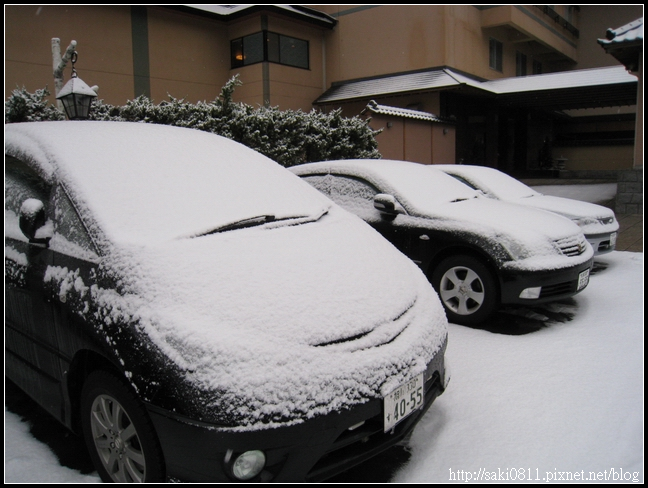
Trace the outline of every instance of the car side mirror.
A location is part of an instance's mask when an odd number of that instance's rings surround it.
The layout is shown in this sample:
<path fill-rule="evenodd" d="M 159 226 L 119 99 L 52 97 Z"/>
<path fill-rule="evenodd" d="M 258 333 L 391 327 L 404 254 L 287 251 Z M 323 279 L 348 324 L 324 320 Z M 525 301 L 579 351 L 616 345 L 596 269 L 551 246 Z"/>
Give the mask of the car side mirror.
<path fill-rule="evenodd" d="M 43 245 L 47 245 L 51 237 L 47 235 L 45 209 L 42 201 L 34 198 L 29 198 L 24 201 L 20 209 L 19 226 L 24 235 L 28 238 L 30 243 Z M 43 230 L 39 232 L 42 228 Z"/>
<path fill-rule="evenodd" d="M 405 212 L 403 208 L 397 201 L 393 195 L 385 194 L 377 194 L 374 198 L 374 208 L 378 210 L 384 218 L 388 218 L 393 219 L 399 214 L 404 214 Z"/>

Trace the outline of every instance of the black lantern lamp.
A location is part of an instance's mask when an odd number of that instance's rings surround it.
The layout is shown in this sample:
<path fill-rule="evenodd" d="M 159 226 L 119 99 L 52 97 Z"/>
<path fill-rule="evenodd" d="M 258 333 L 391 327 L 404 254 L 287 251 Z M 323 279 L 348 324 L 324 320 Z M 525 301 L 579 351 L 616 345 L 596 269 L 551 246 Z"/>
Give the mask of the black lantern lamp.
<path fill-rule="evenodd" d="M 77 59 L 77 53 L 75 50 L 71 57 L 72 67 L 72 72 L 70 80 L 66 84 L 60 91 L 56 98 L 60 100 L 63 104 L 64 109 L 69 120 L 84 120 L 88 118 L 91 103 L 93 98 L 97 98 L 97 94 L 82 80 L 78 77 L 74 65 Z"/>

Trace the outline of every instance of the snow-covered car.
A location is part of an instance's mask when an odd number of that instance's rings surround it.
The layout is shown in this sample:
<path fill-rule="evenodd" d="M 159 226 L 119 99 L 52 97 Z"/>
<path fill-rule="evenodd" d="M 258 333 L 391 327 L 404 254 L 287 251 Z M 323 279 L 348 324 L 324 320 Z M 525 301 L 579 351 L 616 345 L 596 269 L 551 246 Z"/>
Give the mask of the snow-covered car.
<path fill-rule="evenodd" d="M 561 215 L 570 219 L 580 226 L 586 238 L 593 248 L 595 256 L 613 251 L 615 248 L 619 225 L 615 217 L 614 211 L 604 206 L 572 199 L 541 194 L 520 181 L 496 169 L 482 166 L 468 165 L 445 164 L 432 166 L 450 175 L 474 189 L 482 191 L 487 197 L 545 210 Z"/>
<path fill-rule="evenodd" d="M 5 127 L 5 375 L 65 426 L 82 433 L 101 479 L 108 481 L 322 481 L 396 444 L 408 435 L 447 383 L 444 363 L 448 324 L 439 299 L 421 271 L 370 228 L 273 161 L 231 140 L 197 130 L 142 123 L 69 121 L 10 124 Z"/>
<path fill-rule="evenodd" d="M 450 322 L 467 325 L 482 322 L 502 305 L 537 304 L 570 297 L 582 291 L 588 285 L 593 252 L 577 224 L 549 212 L 489 199 L 442 172 L 417 163 L 389 160 L 346 160 L 303 164 L 290 169 L 341 206 L 360 217 L 420 266 L 440 296 Z"/>

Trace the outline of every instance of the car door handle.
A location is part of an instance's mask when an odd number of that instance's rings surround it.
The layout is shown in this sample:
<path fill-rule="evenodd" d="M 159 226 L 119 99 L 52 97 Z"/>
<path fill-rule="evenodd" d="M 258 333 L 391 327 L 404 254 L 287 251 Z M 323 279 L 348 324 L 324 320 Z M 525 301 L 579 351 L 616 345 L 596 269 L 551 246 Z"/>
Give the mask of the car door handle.
<path fill-rule="evenodd" d="M 424 234 L 420 235 L 419 238 L 420 240 L 424 240 L 426 241 L 430 239 L 428 235 Z"/>

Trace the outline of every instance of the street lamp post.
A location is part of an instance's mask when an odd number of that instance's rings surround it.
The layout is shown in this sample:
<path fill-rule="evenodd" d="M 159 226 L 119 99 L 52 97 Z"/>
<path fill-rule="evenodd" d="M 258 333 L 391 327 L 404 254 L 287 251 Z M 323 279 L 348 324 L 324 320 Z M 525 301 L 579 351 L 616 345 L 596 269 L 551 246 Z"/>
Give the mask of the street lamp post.
<path fill-rule="evenodd" d="M 94 90 L 87 85 L 84 81 L 78 78 L 74 64 L 79 56 L 75 50 L 71 57 L 72 67 L 72 72 L 70 80 L 66 84 L 60 91 L 56 98 L 61 100 L 66 114 L 69 120 L 84 120 L 88 118 L 91 102 L 97 95 Z"/>

